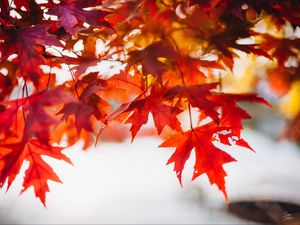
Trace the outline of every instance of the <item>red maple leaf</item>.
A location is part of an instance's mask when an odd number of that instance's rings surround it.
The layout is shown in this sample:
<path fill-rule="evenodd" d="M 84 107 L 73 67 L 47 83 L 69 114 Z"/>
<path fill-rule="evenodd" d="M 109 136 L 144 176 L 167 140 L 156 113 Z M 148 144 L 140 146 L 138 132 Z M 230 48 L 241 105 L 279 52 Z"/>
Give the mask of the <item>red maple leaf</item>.
<path fill-rule="evenodd" d="M 59 4 L 55 4 L 54 6 L 50 8 L 47 14 L 52 15 L 56 15 L 58 18 L 58 24 L 71 34 L 77 33 L 78 29 L 76 26 L 78 24 L 82 24 L 83 21 L 91 25 L 97 26 L 101 25 L 104 26 L 108 26 L 108 23 L 104 21 L 104 17 L 109 14 L 108 13 L 98 9 L 89 10 L 85 10 L 84 8 L 95 7 L 101 5 L 101 1 L 97 0 L 88 0 L 90 1 L 82 0 L 62 0 Z"/>
<path fill-rule="evenodd" d="M 44 90 L 36 94 L 29 97 L 23 107 L 24 112 L 26 116 L 23 138 L 25 140 L 30 138 L 34 136 L 38 138 L 43 143 L 47 144 L 49 140 L 49 133 L 51 128 L 58 124 L 58 120 L 53 115 L 49 114 L 46 110 L 47 107 L 52 107 L 59 104 L 67 103 L 73 100 L 73 97 L 69 93 L 65 93 L 63 87 L 61 87 L 53 90 L 49 91 Z"/>
<path fill-rule="evenodd" d="M 107 102 L 97 95 L 97 91 L 103 89 L 106 83 L 103 79 L 97 79 L 97 73 L 91 73 L 83 78 L 83 79 L 78 81 L 78 85 L 87 85 L 83 90 L 79 96 L 79 99 L 76 101 L 72 101 L 65 104 L 61 111 L 57 114 L 63 114 L 61 120 L 68 119 L 69 116 L 75 116 L 75 124 L 78 134 L 80 134 L 81 130 L 84 129 L 89 132 L 93 132 L 93 117 L 100 121 L 105 121 L 108 110 L 110 106 Z"/>
<path fill-rule="evenodd" d="M 187 86 L 177 86 L 173 87 L 167 91 L 164 97 L 165 99 L 170 100 L 174 100 L 175 98 L 184 99 L 182 100 L 187 99 L 191 106 L 199 108 L 202 111 L 208 116 L 211 117 L 214 121 L 218 122 L 219 118 L 219 113 L 217 112 L 217 108 L 219 104 L 210 100 L 209 99 L 209 95 L 210 97 L 212 93 L 211 91 L 217 87 L 218 83 L 210 83 L 208 84 L 203 84 Z"/>
<path fill-rule="evenodd" d="M 31 186 L 33 186 L 36 195 L 41 201 L 44 205 L 46 204 L 45 199 L 46 192 L 49 192 L 49 188 L 47 183 L 49 179 L 50 180 L 58 182 L 61 182 L 58 177 L 52 169 L 41 157 L 41 155 L 49 156 L 72 164 L 69 158 L 62 153 L 61 152 L 64 148 L 47 145 L 43 143 L 36 139 L 30 139 L 25 142 L 21 141 L 21 142 L 6 144 L 0 146 L 1 151 L 0 158 L 0 187 L 2 187 L 8 179 L 8 189 L 19 172 L 25 160 L 29 162 L 29 168 L 26 170 L 23 185 L 22 193 Z"/>
<path fill-rule="evenodd" d="M 220 121 L 220 126 L 226 127 L 230 128 L 232 135 L 239 137 L 241 132 L 243 128 L 242 124 L 242 120 L 246 119 L 250 119 L 251 117 L 245 110 L 238 106 L 237 102 L 255 102 L 271 106 L 267 101 L 255 94 L 223 94 L 225 93 L 219 94 L 216 93 L 209 98 L 209 99 L 214 102 L 221 106 L 222 111 Z"/>
<path fill-rule="evenodd" d="M 115 96 L 115 98 L 127 99 L 131 97 L 135 94 L 136 95 L 138 95 L 145 91 L 145 82 L 141 82 L 141 78 L 140 76 L 141 74 L 136 71 L 135 71 L 134 75 L 132 75 L 126 72 L 121 70 L 118 74 L 113 75 L 110 79 L 107 80 L 113 91 L 115 92 L 118 90 L 122 90 L 126 93 L 122 93 L 121 96 Z"/>
<path fill-rule="evenodd" d="M 13 63 L 9 61 L 5 60 L 4 60 L 0 62 L 0 70 L 2 69 L 6 69 L 7 71 L 7 75 L 5 75 L 0 72 L 0 101 L 4 100 L 9 97 L 13 90 L 15 85 L 17 84 L 17 78 L 16 76 L 17 66 Z"/>
<path fill-rule="evenodd" d="M 125 112 L 132 111 L 134 112 L 131 115 L 125 122 L 132 124 L 130 130 L 132 133 L 132 142 L 135 137 L 138 131 L 140 130 L 141 126 L 147 123 L 150 111 L 153 116 L 154 121 L 158 134 L 160 134 L 165 126 L 167 125 L 173 129 L 177 131 L 181 131 L 180 123 L 178 119 L 177 120 L 177 115 L 181 112 L 181 110 L 162 103 L 154 98 L 146 98 L 139 100 L 137 99 L 133 101 Z"/>
<path fill-rule="evenodd" d="M 19 109 L 20 105 L 25 104 L 19 101 L 13 101 L 11 102 L 0 103 L 1 108 L 0 113 L 0 133 L 5 135 L 6 136 L 9 134 L 11 134 L 11 128 L 12 126 L 18 118 L 17 117 L 17 113 Z M 18 127 L 17 128 L 18 130 Z"/>
<path fill-rule="evenodd" d="M 299 55 L 298 51 L 300 48 L 300 38 L 291 39 L 287 38 L 277 38 L 271 35 L 267 34 L 262 34 L 263 40 L 264 41 L 260 44 L 262 49 L 271 53 L 269 54 L 271 55 L 278 60 L 278 66 L 283 68 L 285 64 L 289 58 L 293 57 L 297 58 Z"/>
<path fill-rule="evenodd" d="M 250 23 L 244 21 L 242 22 L 235 17 L 230 17 L 226 19 L 228 20 L 228 28 L 225 30 L 217 33 L 211 36 L 210 41 L 215 47 L 217 49 L 222 53 L 223 62 L 227 66 L 232 70 L 233 68 L 233 59 L 236 54 L 233 50 L 234 49 L 240 50 L 249 54 L 251 53 L 259 56 L 263 56 L 267 58 L 272 60 L 272 58 L 264 49 L 259 46 L 261 45 L 253 44 L 240 44 L 236 42 L 239 40 L 248 37 L 256 33 L 250 31 L 251 25 Z"/>
<path fill-rule="evenodd" d="M 1 38 L 4 42 L 0 42 L 0 50 L 1 54 L 0 59 L 3 60 L 7 58 L 17 52 L 18 57 L 15 61 L 17 62 L 19 68 L 19 72 L 22 77 L 26 80 L 29 78 L 35 85 L 35 86 L 39 86 L 39 78 L 43 73 L 39 66 L 44 65 L 45 63 L 45 59 L 42 55 L 40 46 L 57 46 L 61 47 L 63 46 L 55 36 L 47 33 L 46 30 L 47 27 L 42 25 L 38 25 L 30 27 L 21 29 L 15 29 L 11 27 L 7 27 L 0 31 Z"/>
<path fill-rule="evenodd" d="M 228 128 L 219 127 L 216 123 L 212 122 L 207 124 L 179 134 L 169 139 L 162 143 L 159 147 L 176 147 L 175 151 L 166 164 L 174 163 L 174 170 L 179 180 L 180 184 L 182 184 L 182 172 L 186 163 L 190 156 L 193 148 L 196 156 L 196 160 L 194 168 L 193 180 L 203 174 L 207 175 L 211 184 L 216 184 L 218 188 L 222 191 L 227 201 L 228 201 L 228 197 L 225 188 L 225 182 L 224 178 L 227 175 L 222 166 L 227 163 L 237 161 L 227 153 L 223 151 L 214 145 L 213 142 L 217 140 L 216 135 L 218 132 L 226 130 Z"/>
<path fill-rule="evenodd" d="M 129 118 L 126 119 L 125 123 L 129 123 L 132 124 L 130 130 L 132 133 L 132 141 L 133 141 L 137 133 L 143 125 L 148 122 L 149 113 L 151 113 L 153 117 L 155 126 L 159 135 L 167 124 L 172 130 L 181 131 L 181 127 L 177 115 L 182 112 L 179 108 L 175 106 L 171 106 L 161 101 L 164 94 L 165 90 L 158 87 L 158 85 L 154 85 L 151 89 L 151 92 L 149 96 L 145 96 L 144 94 L 139 95 L 136 99 L 129 103 L 121 105 L 114 113 L 116 117 L 122 114 L 122 113 L 129 114 Z"/>
<path fill-rule="evenodd" d="M 9 101 L 1 102 L 0 103 L 4 108 L 0 113 L 1 117 L 0 122 L 1 126 L 0 131 L 5 134 L 9 133 L 11 126 L 15 124 L 14 130 L 19 130 L 18 123 L 24 124 L 23 136 L 22 138 L 24 141 L 35 136 L 43 143 L 47 144 L 49 140 L 49 136 L 50 128 L 57 124 L 58 120 L 53 117 L 54 115 L 49 114 L 46 109 L 48 107 L 53 107 L 60 104 L 69 102 L 73 99 L 71 95 L 67 93 L 65 93 L 63 87 L 59 87 L 50 91 L 45 89 L 32 95 L 28 97 Z M 18 112 L 22 112 L 23 116 L 23 120 L 19 121 L 17 114 Z"/>

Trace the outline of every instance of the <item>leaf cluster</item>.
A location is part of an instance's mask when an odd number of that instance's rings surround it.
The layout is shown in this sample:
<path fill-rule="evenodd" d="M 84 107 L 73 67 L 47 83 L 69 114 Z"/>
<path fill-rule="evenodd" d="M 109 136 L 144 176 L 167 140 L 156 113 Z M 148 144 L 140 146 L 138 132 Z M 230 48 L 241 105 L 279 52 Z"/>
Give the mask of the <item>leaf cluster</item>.
<path fill-rule="evenodd" d="M 299 60 L 300 39 L 281 38 L 253 29 L 268 15 L 277 29 L 281 29 L 288 23 L 294 28 L 300 25 L 300 4 L 296 1 L 257 0 L 253 1 L 243 0 L 131 0 L 127 1 L 117 0 L 49 0 L 45 1 L 25 0 L 0 0 L 0 188 L 8 181 L 8 189 L 25 161 L 29 162 L 23 184 L 24 190 L 33 185 L 36 196 L 45 204 L 45 195 L 49 190 L 47 180 L 61 181 L 42 156 L 46 156 L 72 163 L 61 151 L 82 139 L 86 149 L 100 139 L 103 131 L 113 125 L 122 123 L 129 124 L 132 142 L 151 115 L 158 135 L 171 130 L 172 135 L 159 146 L 177 148 L 167 163 L 173 163 L 179 181 L 186 162 L 193 151 L 196 156 L 193 179 L 205 173 L 212 184 L 216 184 L 226 197 L 224 164 L 235 161 L 229 154 L 216 147 L 216 142 L 228 145 L 239 145 L 252 149 L 241 136 L 242 120 L 251 118 L 249 114 L 237 104 L 241 102 L 253 102 L 268 104 L 265 100 L 253 93 L 224 93 L 222 89 L 222 73 L 232 70 L 239 52 L 276 61 L 279 69 L 289 74 L 291 69 L 285 65 L 291 56 Z M 112 66 L 119 64 L 122 69 L 112 75 L 104 74 L 101 62 Z M 184 129 L 181 118 L 185 111 L 189 114 L 190 126 L 188 130 Z M 63 140 L 67 140 L 65 147 L 56 147 Z M 285 79 L 294 79 L 293 75 L 288 75 Z M 198 117 L 198 123 L 193 123 L 193 118 Z"/>

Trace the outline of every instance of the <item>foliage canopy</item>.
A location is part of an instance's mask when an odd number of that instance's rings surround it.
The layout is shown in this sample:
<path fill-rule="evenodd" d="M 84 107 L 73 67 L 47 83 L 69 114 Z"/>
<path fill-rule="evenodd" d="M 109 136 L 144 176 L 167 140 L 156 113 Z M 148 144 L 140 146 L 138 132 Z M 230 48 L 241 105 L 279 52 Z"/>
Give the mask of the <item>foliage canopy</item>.
<path fill-rule="evenodd" d="M 271 0 L 147 0 L 59 0 L 0 0 L 0 188 L 7 182 L 9 188 L 25 161 L 29 162 L 23 185 L 23 191 L 32 186 L 37 197 L 45 204 L 45 195 L 49 190 L 47 180 L 61 181 L 42 156 L 48 156 L 72 163 L 61 151 L 80 140 L 84 140 L 84 149 L 101 139 L 101 132 L 114 124 L 129 123 L 133 141 L 151 114 L 158 134 L 169 132 L 169 136 L 159 147 L 176 147 L 175 151 L 167 163 L 174 163 L 174 169 L 180 181 L 185 164 L 192 152 L 196 155 L 193 180 L 204 173 L 224 194 L 227 201 L 224 177 L 227 175 L 222 166 L 236 160 L 214 145 L 215 141 L 227 145 L 238 145 L 252 149 L 241 136 L 242 120 L 251 118 L 249 114 L 238 105 L 239 102 L 255 102 L 269 105 L 264 99 L 253 93 L 228 93 L 223 90 L 222 79 L 225 73 L 230 73 L 235 65 L 235 60 L 243 53 L 256 59 L 264 58 L 274 63 L 275 67 L 269 69 L 266 73 L 271 85 L 278 94 L 286 93 L 293 82 L 297 81 L 299 72 L 299 56 L 300 42 L 299 38 L 290 37 L 283 32 L 286 27 L 293 29 L 300 25 L 300 6 L 299 1 Z M 112 75 L 105 74 L 98 64 L 105 63 L 113 67 L 117 64 L 121 69 Z M 188 130 L 184 130 L 180 116 L 186 110 L 190 118 L 190 126 Z M 199 119 L 197 124 L 192 122 L 196 109 Z M 296 61 L 296 66 L 290 66 L 287 62 L 292 60 Z M 66 146 L 62 147 L 57 144 L 66 139 Z M 268 32 L 271 28 L 277 32 Z M 266 29 L 258 29 L 262 25 Z"/>

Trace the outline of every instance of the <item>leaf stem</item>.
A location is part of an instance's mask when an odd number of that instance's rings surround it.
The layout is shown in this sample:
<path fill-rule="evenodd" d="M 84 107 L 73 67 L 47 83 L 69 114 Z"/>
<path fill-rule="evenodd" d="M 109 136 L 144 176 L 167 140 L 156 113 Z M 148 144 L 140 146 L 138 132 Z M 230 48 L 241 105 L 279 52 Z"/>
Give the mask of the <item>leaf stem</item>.
<path fill-rule="evenodd" d="M 219 80 L 219 92 L 221 93 L 223 91 L 223 87 L 222 80 L 223 82 L 222 77 L 220 72 L 218 75 L 218 80 L 219 78 L 218 82 Z"/>
<path fill-rule="evenodd" d="M 178 70 L 180 74 L 183 87 L 184 86 L 186 86 L 184 79 L 184 76 L 182 71 L 181 68 L 180 64 L 178 63 L 182 62 L 180 60 L 177 64 Z M 191 130 L 195 129 L 193 127 L 192 119 L 191 106 L 189 102 L 188 103 L 188 110 L 189 114 L 190 128 Z"/>
<path fill-rule="evenodd" d="M 189 114 L 190 126 L 191 130 L 195 129 L 193 127 L 192 119 L 191 108 L 190 103 L 189 102 L 188 105 L 188 110 Z"/>
<path fill-rule="evenodd" d="M 51 76 L 52 66 L 52 61 L 50 58 L 50 67 L 49 71 L 48 76 L 46 87 L 48 88 L 50 83 Z"/>

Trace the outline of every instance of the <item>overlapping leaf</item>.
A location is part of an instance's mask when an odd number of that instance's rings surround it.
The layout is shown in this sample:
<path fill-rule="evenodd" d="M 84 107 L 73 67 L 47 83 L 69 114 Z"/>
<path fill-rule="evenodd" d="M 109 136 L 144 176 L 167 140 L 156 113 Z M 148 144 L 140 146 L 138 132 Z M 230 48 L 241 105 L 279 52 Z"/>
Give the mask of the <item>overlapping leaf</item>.
<path fill-rule="evenodd" d="M 164 91 L 156 86 L 152 87 L 150 95 L 146 97 L 143 94 L 138 96 L 136 99 L 129 103 L 123 105 L 115 111 L 120 111 L 119 115 L 123 113 L 128 113 L 131 115 L 126 119 L 125 123 L 129 123 L 132 124 L 130 131 L 132 132 L 132 141 L 142 126 L 148 122 L 149 115 L 151 111 L 154 121 L 158 133 L 159 135 L 167 124 L 171 128 L 176 131 L 181 131 L 181 126 L 179 121 L 177 115 L 182 112 L 179 108 L 175 106 L 171 106 L 161 101 L 164 93 Z"/>
<path fill-rule="evenodd" d="M 194 166 L 194 170 L 193 179 L 195 179 L 201 175 L 206 174 L 209 179 L 211 184 L 216 184 L 218 188 L 222 191 L 227 201 L 228 201 L 227 194 L 225 188 L 225 176 L 227 175 L 223 168 L 224 164 L 236 161 L 228 154 L 217 147 L 212 143 L 216 140 L 215 137 L 216 133 L 226 130 L 226 128 L 220 127 L 213 122 L 208 124 L 198 127 L 175 136 L 167 140 L 160 145 L 160 147 L 176 147 L 176 150 L 168 161 L 168 164 L 174 163 L 174 170 L 181 184 L 182 172 L 186 163 L 191 155 L 193 148 L 196 156 L 196 161 Z"/>
<path fill-rule="evenodd" d="M 37 47 L 44 46 L 57 46 L 61 47 L 63 46 L 55 36 L 47 33 L 46 30 L 47 27 L 42 25 L 38 25 L 27 28 L 17 30 L 10 27 L 5 28 L 4 30 L 0 30 L 1 38 L 4 42 L 0 42 L 1 60 L 5 60 L 6 59 L 15 53 L 17 54 L 18 58 L 15 60 L 18 66 L 20 76 L 24 77 L 25 80 L 30 80 L 36 85 L 34 86 L 39 86 L 39 78 L 44 75 L 40 67 L 40 66 L 45 64 L 45 59 L 43 55 L 45 53 L 43 49 Z"/>
<path fill-rule="evenodd" d="M 50 8 L 47 14 L 54 15 L 58 16 L 58 22 L 65 30 L 71 34 L 75 34 L 78 30 L 75 25 L 85 22 L 91 25 L 97 26 L 102 25 L 108 25 L 104 20 L 104 18 L 108 13 L 98 9 L 88 10 L 84 9 L 90 7 L 95 7 L 101 5 L 101 1 L 97 0 L 88 1 L 82 0 L 63 0 L 59 3 Z"/>

